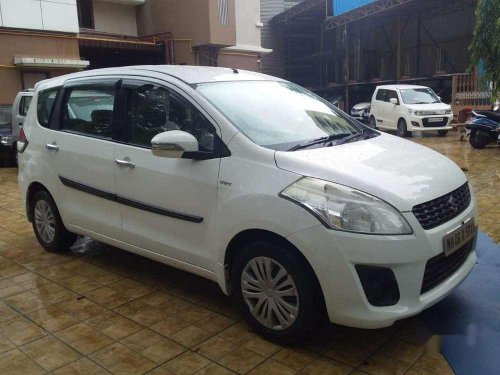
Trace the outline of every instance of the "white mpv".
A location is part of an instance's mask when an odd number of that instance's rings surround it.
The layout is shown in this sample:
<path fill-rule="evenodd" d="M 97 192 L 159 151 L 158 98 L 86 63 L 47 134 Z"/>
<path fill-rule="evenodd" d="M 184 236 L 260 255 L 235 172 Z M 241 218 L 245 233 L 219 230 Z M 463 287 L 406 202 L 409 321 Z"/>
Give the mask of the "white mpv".
<path fill-rule="evenodd" d="M 407 85 L 387 85 L 377 87 L 372 97 L 370 117 L 370 127 L 383 129 L 396 130 L 398 136 L 403 137 L 411 136 L 412 132 L 417 131 L 422 132 L 433 131 L 437 131 L 440 136 L 445 136 L 448 131 L 452 129 L 451 123 L 453 119 L 453 113 L 450 105 L 442 103 L 440 99 L 431 88 L 423 86 Z"/>
<path fill-rule="evenodd" d="M 41 246 L 50 251 L 62 251 L 70 248 L 79 234 L 193 273 L 218 283 L 225 293 L 234 297 L 248 323 L 264 336 L 278 341 L 304 336 L 323 316 L 338 324 L 367 328 L 386 327 L 403 318 L 414 315 L 445 297 L 467 277 L 476 261 L 476 204 L 465 175 L 453 162 L 432 150 L 364 126 L 314 94 L 290 82 L 257 73 L 221 68 L 177 66 L 145 66 L 88 71 L 39 82 L 18 142 L 20 168 L 19 181 L 29 217 Z"/>

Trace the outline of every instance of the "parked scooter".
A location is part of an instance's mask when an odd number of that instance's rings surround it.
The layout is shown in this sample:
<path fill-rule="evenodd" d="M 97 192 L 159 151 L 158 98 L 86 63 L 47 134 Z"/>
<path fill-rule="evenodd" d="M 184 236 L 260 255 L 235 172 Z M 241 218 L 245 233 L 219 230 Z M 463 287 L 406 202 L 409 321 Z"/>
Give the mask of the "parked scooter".
<path fill-rule="evenodd" d="M 466 127 L 470 143 L 474 148 L 479 149 L 483 148 L 488 144 L 494 142 L 500 143 L 500 110 L 498 105 L 493 111 L 472 111 L 468 121 L 467 120 Z"/>

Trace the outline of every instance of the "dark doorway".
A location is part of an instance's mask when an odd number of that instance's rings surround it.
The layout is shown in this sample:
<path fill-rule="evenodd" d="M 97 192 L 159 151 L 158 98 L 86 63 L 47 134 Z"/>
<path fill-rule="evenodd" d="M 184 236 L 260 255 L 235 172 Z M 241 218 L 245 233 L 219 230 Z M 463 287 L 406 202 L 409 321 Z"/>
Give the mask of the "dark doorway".
<path fill-rule="evenodd" d="M 124 49 L 112 49 L 100 47 L 88 47 L 80 46 L 80 54 L 83 59 L 90 61 L 90 65 L 88 69 L 93 69 L 137 65 L 150 65 L 165 64 L 165 54 L 162 46 L 158 46 L 157 51 L 128 50 Z"/>

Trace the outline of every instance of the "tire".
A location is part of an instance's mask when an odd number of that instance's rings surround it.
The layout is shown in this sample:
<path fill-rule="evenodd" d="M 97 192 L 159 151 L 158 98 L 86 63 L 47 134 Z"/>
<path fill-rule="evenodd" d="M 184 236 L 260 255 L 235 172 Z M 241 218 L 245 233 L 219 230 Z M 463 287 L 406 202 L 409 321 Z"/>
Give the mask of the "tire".
<path fill-rule="evenodd" d="M 438 130 L 438 134 L 440 137 L 444 137 L 448 134 L 448 130 Z"/>
<path fill-rule="evenodd" d="M 30 202 L 30 214 L 33 219 L 32 224 L 37 239 L 44 249 L 50 252 L 63 252 L 70 249 L 77 239 L 77 235 L 68 231 L 64 226 L 57 208 L 51 196 L 45 191 L 38 191 L 33 196 Z"/>
<path fill-rule="evenodd" d="M 401 119 L 398 121 L 397 132 L 397 136 L 404 138 L 405 137 L 411 137 L 411 133 L 407 131 L 407 126 L 406 121 L 405 119 Z"/>
<path fill-rule="evenodd" d="M 369 123 L 369 127 L 373 129 L 377 129 L 376 123 L 376 119 L 372 116 L 373 117 L 370 117 Z"/>
<path fill-rule="evenodd" d="M 489 136 L 489 134 L 480 130 L 472 130 L 470 134 L 469 141 L 473 148 L 480 149 L 484 148 L 489 142 L 490 141 Z"/>
<path fill-rule="evenodd" d="M 248 324 L 258 333 L 269 340 L 283 344 L 288 344 L 301 341 L 315 330 L 322 317 L 321 312 L 325 311 L 317 281 L 309 268 L 304 264 L 304 260 L 288 248 L 269 241 L 260 240 L 245 247 L 236 257 L 232 263 L 231 270 L 231 281 L 233 288 L 233 297 Z M 289 306 L 284 310 L 289 313 L 280 316 L 284 319 L 279 320 L 275 309 L 270 315 L 271 319 L 266 323 L 264 318 L 272 306 L 283 313 L 283 306 Z M 252 266 L 259 267 L 270 270 L 271 278 L 266 278 L 265 272 L 257 276 Z M 260 290 L 261 298 L 244 298 L 244 292 L 256 292 Z M 258 286 L 263 285 L 262 280 L 278 284 L 276 289 Z M 273 279 L 279 272 L 286 272 L 281 278 Z M 280 292 L 288 292 L 286 296 L 276 296 Z M 254 316 L 251 310 L 252 307 L 258 309 Z M 271 268 L 264 268 L 267 264 Z"/>

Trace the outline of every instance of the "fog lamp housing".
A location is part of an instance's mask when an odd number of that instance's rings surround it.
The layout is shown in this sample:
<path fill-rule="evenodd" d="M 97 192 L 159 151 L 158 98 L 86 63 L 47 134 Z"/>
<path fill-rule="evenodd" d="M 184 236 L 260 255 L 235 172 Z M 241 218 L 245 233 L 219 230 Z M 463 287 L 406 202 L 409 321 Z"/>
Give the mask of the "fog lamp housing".
<path fill-rule="evenodd" d="M 355 267 L 362 285 L 364 292 L 369 303 L 373 306 L 380 307 L 396 305 L 400 299 L 400 291 L 394 274 L 392 270 L 384 267 L 360 265 L 356 265 Z"/>

